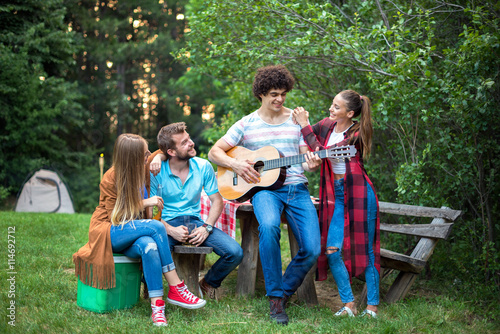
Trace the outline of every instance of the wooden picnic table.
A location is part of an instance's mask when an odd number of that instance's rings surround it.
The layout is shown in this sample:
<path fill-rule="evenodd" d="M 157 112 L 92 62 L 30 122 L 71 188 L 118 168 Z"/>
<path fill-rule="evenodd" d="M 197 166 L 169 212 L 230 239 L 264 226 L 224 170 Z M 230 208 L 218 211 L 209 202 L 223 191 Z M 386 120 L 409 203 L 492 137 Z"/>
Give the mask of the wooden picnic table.
<path fill-rule="evenodd" d="M 439 240 L 448 238 L 454 221 L 460 216 L 461 211 L 443 207 L 437 208 L 392 203 L 379 201 L 379 208 L 381 215 L 381 232 L 396 233 L 416 237 L 416 244 L 410 255 L 402 254 L 381 248 L 381 279 L 385 270 L 398 270 L 399 274 L 391 286 L 384 299 L 388 303 L 396 302 L 404 298 L 418 275 L 423 270 Z M 259 240 L 258 223 L 253 211 L 253 206 L 248 202 L 239 205 L 236 212 L 236 217 L 240 222 L 242 239 L 241 243 L 244 253 L 244 258 L 238 269 L 236 292 L 239 295 L 253 295 L 255 291 L 256 277 L 259 264 Z M 318 304 L 314 282 L 315 274 L 315 265 L 310 271 L 297 291 L 297 298 L 309 304 Z M 430 224 L 390 224 L 384 223 L 387 214 L 392 214 L 404 216 L 425 217 L 434 218 Z M 290 248 L 292 257 L 298 252 L 298 245 L 292 232 L 288 229 Z M 317 210 L 320 210 L 318 201 L 313 201 Z M 366 296 L 366 286 L 359 302 Z"/>

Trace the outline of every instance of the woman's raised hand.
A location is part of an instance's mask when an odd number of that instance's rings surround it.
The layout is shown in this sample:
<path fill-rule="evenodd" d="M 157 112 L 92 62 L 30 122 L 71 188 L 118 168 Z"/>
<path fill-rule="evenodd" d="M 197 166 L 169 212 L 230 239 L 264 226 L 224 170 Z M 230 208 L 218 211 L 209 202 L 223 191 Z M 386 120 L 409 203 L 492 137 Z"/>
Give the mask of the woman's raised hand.
<path fill-rule="evenodd" d="M 309 116 L 309 112 L 307 111 L 302 107 L 296 107 L 292 112 L 293 119 L 294 123 L 298 124 L 299 125 L 303 128 L 309 125 L 309 119 L 308 121 Z"/>

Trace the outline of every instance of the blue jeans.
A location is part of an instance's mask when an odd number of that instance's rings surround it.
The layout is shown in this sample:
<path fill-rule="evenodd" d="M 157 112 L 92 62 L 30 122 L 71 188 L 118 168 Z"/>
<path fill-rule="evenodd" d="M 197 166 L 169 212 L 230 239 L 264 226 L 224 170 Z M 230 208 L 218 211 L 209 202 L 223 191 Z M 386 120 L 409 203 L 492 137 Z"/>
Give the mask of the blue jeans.
<path fill-rule="evenodd" d="M 204 277 L 205 282 L 214 288 L 218 288 L 229 273 L 235 269 L 241 262 L 243 258 L 243 251 L 240 245 L 228 235 L 219 229 L 214 227 L 212 232 L 202 244 L 202 246 L 212 247 L 214 252 L 221 257 L 213 264 L 213 265 Z M 205 223 L 199 217 L 193 216 L 179 216 L 168 221 L 168 224 L 175 227 L 183 225 L 188 222 L 194 222 L 198 228 Z M 170 236 L 169 237 L 170 248 L 172 251 L 174 246 L 181 243 Z"/>
<path fill-rule="evenodd" d="M 344 179 L 334 180 L 335 192 L 335 206 L 334 213 L 329 228 L 327 242 L 327 249 L 337 247 L 338 251 L 327 255 L 329 266 L 338 288 L 339 293 L 341 300 L 344 304 L 354 301 L 354 297 L 352 292 L 349 275 L 342 257 L 342 252 L 344 237 L 344 210 L 345 206 L 344 199 Z M 365 272 L 365 276 L 367 287 L 367 305 L 379 305 L 379 273 L 374 265 L 373 243 L 375 234 L 377 211 L 377 206 L 375 196 L 372 187 L 367 182 L 367 217 L 368 239 L 368 254 L 369 262 Z"/>
<path fill-rule="evenodd" d="M 159 297 L 163 296 L 163 287 L 162 274 L 175 269 L 170 250 L 165 226 L 160 222 L 156 220 L 135 220 L 121 226 L 111 226 L 110 234 L 113 252 L 120 253 L 132 258 L 141 258 L 144 276 L 150 297 Z"/>
<path fill-rule="evenodd" d="M 315 263 L 320 253 L 320 236 L 317 212 L 311 200 L 307 187 L 303 183 L 284 186 L 276 190 L 261 190 L 253 196 L 252 201 L 254 212 L 259 223 L 259 250 L 265 282 L 267 297 L 280 297 L 293 295 L 304 279 L 306 275 Z M 292 231 L 298 243 L 299 250 L 288 266 L 284 274 L 282 274 L 282 268 L 280 244 L 281 231 L 280 224 L 283 210 L 288 222 L 288 226 Z"/>

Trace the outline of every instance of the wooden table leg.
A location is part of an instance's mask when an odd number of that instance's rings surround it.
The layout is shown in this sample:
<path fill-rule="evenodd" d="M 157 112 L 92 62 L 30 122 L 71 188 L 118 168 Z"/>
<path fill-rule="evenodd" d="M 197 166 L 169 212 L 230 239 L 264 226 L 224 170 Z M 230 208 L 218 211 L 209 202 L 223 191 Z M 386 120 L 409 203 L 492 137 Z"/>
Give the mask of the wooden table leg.
<path fill-rule="evenodd" d="M 202 294 L 199 285 L 199 276 L 200 254 L 181 254 L 173 253 L 174 261 L 179 278 L 184 281 L 190 291 L 198 297 L 202 298 Z"/>
<path fill-rule="evenodd" d="M 303 282 L 297 291 L 297 298 L 306 302 L 307 304 L 316 305 L 318 304 L 318 301 L 314 281 L 314 279 L 316 264 L 307 274 Z M 294 235 L 290 228 L 288 228 L 289 239 L 290 245 L 290 249 L 292 258 L 297 254 L 299 247 Z"/>
<path fill-rule="evenodd" d="M 242 232 L 242 237 L 241 246 L 244 252 L 244 256 L 242 261 L 239 266 L 237 278 L 236 292 L 238 295 L 245 296 L 249 295 L 253 296 L 255 292 L 256 278 L 257 267 L 258 263 L 259 249 L 258 223 L 254 215 L 246 215 L 240 218 L 240 225 Z"/>
<path fill-rule="evenodd" d="M 179 245 L 176 245 L 172 254 L 179 278 L 184 281 L 190 291 L 198 297 L 203 298 L 199 283 L 199 278 L 200 258 L 202 254 L 208 254 L 212 252 L 214 248 L 205 246 L 195 247 L 191 247 Z"/>

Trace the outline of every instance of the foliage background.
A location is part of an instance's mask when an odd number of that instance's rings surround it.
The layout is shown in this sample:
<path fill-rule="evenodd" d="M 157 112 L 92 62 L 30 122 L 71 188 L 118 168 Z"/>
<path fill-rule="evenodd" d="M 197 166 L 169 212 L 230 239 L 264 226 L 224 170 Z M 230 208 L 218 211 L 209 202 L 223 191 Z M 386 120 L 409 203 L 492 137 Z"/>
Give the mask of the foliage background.
<path fill-rule="evenodd" d="M 447 206 L 465 212 L 454 227 L 452 238 L 438 248 L 428 273 L 456 278 L 455 287 L 468 295 L 474 295 L 478 308 L 497 299 L 500 290 L 499 235 L 500 185 L 498 180 L 500 121 L 498 106 L 500 101 L 499 76 L 500 66 L 499 21 L 500 5 L 497 1 L 377 0 L 328 1 L 158 0 L 131 1 L 7 0 L 0 3 L 0 200 L 4 208 L 11 209 L 16 194 L 29 172 L 45 165 L 60 170 L 69 185 L 77 212 L 91 212 L 98 201 L 98 155 L 103 152 L 109 168 L 114 139 L 122 132 L 135 132 L 148 139 L 152 150 L 156 148 L 155 136 L 160 127 L 173 121 L 185 121 L 202 157 L 235 120 L 259 107 L 258 102 L 251 94 L 250 87 L 256 67 L 277 63 L 285 64 L 297 79 L 296 87 L 287 98 L 287 107 L 303 106 L 310 111 L 312 123 L 327 116 L 327 110 L 335 94 L 349 87 L 372 99 L 375 130 L 373 153 L 365 166 L 377 189 L 379 200 L 436 207 Z M 313 196 L 318 194 L 318 174 L 309 174 Z M 404 247 L 412 241 L 386 238 L 386 242 Z"/>
<path fill-rule="evenodd" d="M 486 1 L 348 1 L 251 1 L 204 1 L 195 3 L 190 21 L 191 32 L 188 36 L 186 47 L 178 54 L 189 54 L 184 61 L 204 71 L 215 71 L 228 81 L 227 91 L 234 103 L 233 113 L 206 133 L 208 140 L 219 138 L 234 120 L 255 109 L 255 105 L 249 106 L 247 94 L 230 95 L 251 84 L 254 68 L 273 63 L 285 64 L 297 79 L 297 88 L 286 101 L 289 107 L 304 105 L 311 113 L 312 122 L 327 116 L 331 99 L 343 89 L 353 89 L 372 99 L 375 127 L 374 152 L 366 167 L 377 189 L 380 200 L 436 207 L 446 206 L 463 210 L 463 218 L 455 225 L 453 238 L 436 258 L 434 273 L 470 278 L 470 283 L 457 283 L 464 291 L 475 290 L 480 305 L 486 290 L 476 289 L 474 284 L 489 282 L 496 294 L 499 290 L 498 226 L 500 185 L 498 181 L 500 122 L 498 107 L 500 98 L 498 82 L 500 70 L 499 33 L 499 3 Z"/>

